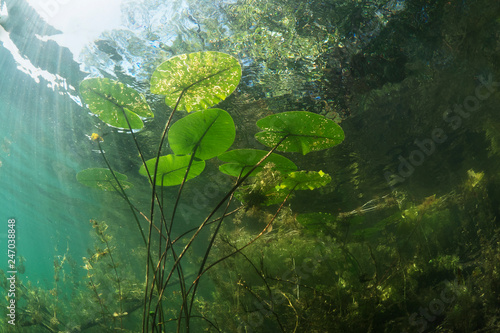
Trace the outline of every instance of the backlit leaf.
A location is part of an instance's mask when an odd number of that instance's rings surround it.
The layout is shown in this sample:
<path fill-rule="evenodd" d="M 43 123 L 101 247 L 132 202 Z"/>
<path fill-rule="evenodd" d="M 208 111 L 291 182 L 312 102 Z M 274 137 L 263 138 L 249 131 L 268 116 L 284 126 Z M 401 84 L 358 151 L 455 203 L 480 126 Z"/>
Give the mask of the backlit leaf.
<path fill-rule="evenodd" d="M 239 83 L 241 76 L 241 67 L 237 59 L 230 55 L 224 53 L 211 51 L 206 51 L 175 56 L 160 65 L 153 74 L 151 80 L 151 92 L 157 94 L 165 95 L 165 103 L 173 109 L 182 93 L 182 98 L 178 106 L 178 110 L 185 110 L 189 112 L 203 110 L 211 107 L 222 101 L 233 92 Z"/>
<path fill-rule="evenodd" d="M 341 143 L 344 139 L 344 133 L 340 126 L 334 122 L 320 115 L 314 113 L 303 111 L 292 111 L 271 115 L 257 121 L 257 125 L 263 130 L 255 135 L 256 139 L 263 144 L 269 147 L 273 147 L 280 143 L 277 151 L 294 152 L 299 152 L 305 155 L 310 152 L 321 150 L 332 147 Z"/>
<path fill-rule="evenodd" d="M 232 144 L 235 138 L 235 126 L 232 117 L 224 110 L 214 108 L 205 110 L 188 115 L 174 123 L 169 131 L 168 140 L 171 148 L 176 155 L 191 154 L 195 151 L 195 156 L 200 159 L 205 160 L 212 158 L 226 151 Z"/>
<path fill-rule="evenodd" d="M 141 118 L 154 117 L 154 115 L 142 94 L 122 83 L 105 78 L 92 78 L 81 81 L 80 88 L 80 93 L 84 101 L 88 106 L 92 113 L 98 116 L 102 121 L 111 126 L 119 128 L 129 129 L 129 124 L 132 129 L 140 129 L 144 126 Z"/>
<path fill-rule="evenodd" d="M 117 183 L 110 170 L 106 168 L 91 168 L 80 171 L 76 176 L 77 181 L 89 187 L 96 188 L 106 191 L 114 191 L 119 189 L 118 183 Z M 114 171 L 116 178 L 120 183 L 123 189 L 128 189 L 134 186 L 131 183 L 126 181 L 129 178 L 125 175 Z"/>
<path fill-rule="evenodd" d="M 170 154 L 165 156 L 161 156 L 159 160 L 157 172 L 156 185 L 163 186 L 172 186 L 181 184 L 184 178 L 190 162 L 191 156 L 187 155 L 181 156 Z M 189 180 L 201 174 L 205 167 L 205 163 L 203 160 L 195 159 L 192 163 L 190 167 L 188 176 L 186 180 Z M 156 158 L 145 161 L 149 172 L 153 173 L 155 168 Z M 146 170 L 143 164 L 138 172 L 142 175 L 147 176 Z"/>

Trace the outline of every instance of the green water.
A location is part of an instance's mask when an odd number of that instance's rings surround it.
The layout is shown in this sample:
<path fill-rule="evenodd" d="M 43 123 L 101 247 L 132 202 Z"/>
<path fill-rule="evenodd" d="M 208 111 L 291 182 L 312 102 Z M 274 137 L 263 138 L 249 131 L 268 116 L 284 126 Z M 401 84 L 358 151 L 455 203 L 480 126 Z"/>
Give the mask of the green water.
<path fill-rule="evenodd" d="M 499 52 L 500 5 L 488 0 L 326 1 L 127 1 L 121 6 L 123 26 L 104 33 L 74 58 L 68 49 L 42 37 L 57 33 L 23 0 L 6 1 L 10 16 L 0 29 L 0 227 L 2 309 L 15 299 L 15 310 L 0 311 L 0 332 L 416 332 L 500 332 L 499 162 L 500 146 L 498 105 L 500 86 Z M 177 100 L 150 81 L 157 67 L 178 55 L 202 53 L 163 71 L 171 74 L 162 78 L 183 80 L 230 60 L 205 51 L 217 51 L 231 55 L 239 65 L 221 70 L 214 82 L 206 83 L 200 95 L 185 87 L 179 99 L 189 109 L 199 100 L 228 112 L 217 115 L 235 124 L 235 137 L 206 132 L 190 113 L 177 109 Z M 274 148 L 259 132 L 288 121 L 289 127 L 269 136 L 299 141 L 298 149 L 286 142 L 275 150 L 298 168 L 298 173 L 282 167 L 279 161 L 246 180 L 235 192 L 222 223 L 211 222 L 189 241 L 218 203 L 220 207 L 209 220 L 221 217 L 238 173 L 224 174 L 224 150 Z M 183 175 L 168 179 L 177 185 L 154 188 L 159 198 L 153 198 L 142 161 L 155 159 L 163 130 L 172 112 L 173 133 L 169 131 L 159 155 L 188 155 L 203 147 L 206 158 L 204 171 L 181 186 Z M 151 109 L 142 129 L 116 128 L 116 121 L 94 115 L 93 103 L 112 101 L 116 106 L 132 94 L 145 96 L 140 105 Z M 79 84 L 89 78 L 109 78 L 135 90 L 106 91 L 106 82 Z M 201 142 L 178 153 L 178 147 L 198 135 L 221 144 L 207 148 Z M 294 118 L 286 111 L 307 111 L 322 119 L 315 128 L 308 123 L 312 115 Z M 98 179 L 97 184 L 76 179 L 85 170 Z M 15 256 L 7 248 L 15 218 Z M 8 276 L 16 274 L 15 297 Z M 207 269 L 194 292 L 200 268 Z M 54 0 L 53 9 L 63 8 L 63 1 Z M 185 247 L 186 251 L 176 268 L 172 268 Z M 113 177 L 121 178 L 122 191 Z M 103 141 L 91 140 L 95 132 Z M 156 266 L 162 274 L 152 276 Z M 218 90 L 211 101 L 211 89 Z"/>
<path fill-rule="evenodd" d="M 53 253 L 56 247 L 61 251 L 65 250 L 67 241 L 77 244 L 74 249 L 83 247 L 88 233 L 81 223 L 92 215 L 92 211 L 98 209 L 98 202 L 79 189 L 74 180 L 74 173 L 83 162 L 81 154 L 77 154 L 71 141 L 74 137 L 71 133 L 71 109 L 69 103 L 61 103 L 59 107 L 54 108 L 52 104 L 38 103 L 44 100 L 44 94 L 53 94 L 26 83 L 26 88 L 17 88 L 21 74 L 7 62 L 3 64 L 2 95 L 2 170 L 0 174 L 2 186 L 1 211 L 3 221 L 14 217 L 18 222 L 18 252 L 27 258 L 30 267 L 26 272 L 26 278 L 43 283 L 51 279 L 53 274 L 50 264 L 53 260 Z M 8 56 L 4 52 L 3 59 L 8 60 Z"/>

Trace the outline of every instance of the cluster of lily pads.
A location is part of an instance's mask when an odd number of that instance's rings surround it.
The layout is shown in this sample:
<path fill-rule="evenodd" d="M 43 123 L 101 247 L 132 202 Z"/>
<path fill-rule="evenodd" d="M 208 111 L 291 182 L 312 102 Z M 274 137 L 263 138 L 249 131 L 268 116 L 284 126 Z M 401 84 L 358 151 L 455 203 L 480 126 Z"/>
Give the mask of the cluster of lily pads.
<path fill-rule="evenodd" d="M 205 167 L 205 160 L 217 157 L 225 163 L 219 168 L 222 173 L 237 177 L 245 175 L 269 152 L 255 149 L 238 149 L 228 151 L 235 139 L 235 125 L 229 113 L 219 108 L 210 108 L 223 100 L 235 90 L 241 78 L 241 67 L 237 59 L 227 54 L 207 51 L 176 56 L 161 64 L 151 76 L 151 93 L 165 95 L 165 103 L 175 111 L 184 110 L 190 113 L 173 124 L 168 131 L 167 138 L 172 153 L 147 160 L 139 169 L 140 174 L 156 179 L 155 184 L 159 186 L 173 186 L 178 185 L 201 174 Z M 322 116 L 307 111 L 290 111 L 269 116 L 259 120 L 256 125 L 263 130 L 254 136 L 261 143 L 278 151 L 307 153 L 332 147 L 343 141 L 344 133 L 336 123 Z M 142 94 L 120 82 L 104 78 L 91 78 L 83 81 L 80 86 L 80 94 L 90 110 L 109 126 L 137 131 L 144 127 L 143 118 L 153 118 L 154 114 Z M 293 162 L 283 156 L 272 153 L 264 161 L 274 163 L 276 169 L 287 174 L 282 186 L 298 189 L 312 189 L 328 183 L 329 176 L 321 172 L 296 171 L 297 167 Z M 92 168 L 79 172 L 76 179 L 85 185 L 106 190 L 118 190 L 117 179 L 125 189 L 131 187 L 125 175 L 115 171 L 116 179 L 112 176 L 110 169 Z M 246 176 L 254 176 L 261 170 L 265 163 L 261 164 Z"/>
<path fill-rule="evenodd" d="M 297 171 L 297 166 L 289 159 L 274 152 L 295 152 L 303 154 L 332 147 L 342 142 L 344 138 L 343 130 L 334 122 L 320 115 L 304 111 L 291 111 L 270 115 L 256 122 L 261 131 L 254 136 L 263 145 L 270 147 L 270 151 L 254 149 L 237 149 L 229 150 L 235 140 L 236 130 L 233 119 L 229 113 L 213 106 L 226 99 L 237 87 L 242 77 L 242 70 L 237 58 L 224 53 L 208 51 L 175 56 L 161 64 L 152 74 L 150 91 L 154 94 L 164 95 L 166 105 L 172 110 L 158 144 L 156 157 L 145 160 L 135 133 L 144 128 L 144 120 L 155 116 L 144 95 L 120 82 L 104 78 L 92 78 L 84 80 L 80 86 L 80 94 L 91 112 L 109 126 L 128 130 L 133 137 L 142 160 L 139 173 L 148 179 L 152 188 L 152 203 L 149 224 L 149 235 L 146 236 L 125 191 L 133 187 L 126 175 L 112 169 L 102 149 L 99 135 L 93 135 L 92 139 L 97 142 L 108 168 L 90 168 L 77 173 L 77 180 L 84 185 L 108 191 L 118 191 L 131 207 L 148 251 L 148 266 L 157 269 L 152 273 L 157 278 L 160 264 L 153 264 L 150 252 L 152 227 L 161 230 L 160 226 L 154 226 L 155 201 L 160 209 L 164 234 L 159 238 L 166 236 L 166 246 L 172 250 L 174 263 L 171 273 L 161 281 L 162 286 L 156 281 L 157 292 L 161 295 L 166 285 L 196 233 L 180 255 L 174 252 L 170 233 L 174 220 L 175 212 L 168 228 L 163 212 L 163 206 L 156 194 L 167 186 L 181 186 L 177 200 L 173 205 L 175 210 L 184 183 L 204 172 L 206 160 L 217 157 L 222 163 L 218 169 L 223 173 L 237 178 L 236 184 L 220 203 L 226 201 L 238 187 L 242 187 L 245 179 L 256 176 L 266 165 L 281 173 L 280 182 L 265 194 L 272 199 L 263 203 L 268 205 L 283 202 L 293 191 L 314 189 L 328 184 L 331 180 L 329 175 L 321 171 Z M 181 284 L 183 303 L 184 317 L 188 319 L 191 309 L 187 303 L 187 296 L 191 289 Z M 178 111 L 187 111 L 186 115 L 172 124 L 173 115 Z M 154 327 L 157 314 L 162 315 L 157 306 L 156 311 L 149 311 Z M 162 155 L 165 140 L 168 140 L 169 154 Z M 200 226 L 198 231 L 206 225 L 206 219 Z M 196 287 L 192 294 L 193 300 Z"/>

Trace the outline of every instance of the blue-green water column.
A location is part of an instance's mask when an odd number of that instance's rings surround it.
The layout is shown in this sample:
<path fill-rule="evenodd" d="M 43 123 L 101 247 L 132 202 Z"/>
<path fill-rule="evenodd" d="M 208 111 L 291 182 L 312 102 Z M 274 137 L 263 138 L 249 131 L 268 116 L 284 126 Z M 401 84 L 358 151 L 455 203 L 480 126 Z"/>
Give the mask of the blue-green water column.
<path fill-rule="evenodd" d="M 50 28 L 44 24 L 24 2 L 18 1 L 16 6 L 10 12 L 9 19 L 0 30 L 3 35 L 0 51 L 0 269 L 7 270 L 7 247 L 8 219 L 16 218 L 16 253 L 17 261 L 22 256 L 26 259 L 24 272 L 18 278 L 51 285 L 54 274 L 54 260 L 68 252 L 79 263 L 89 245 L 89 219 L 99 217 L 101 194 L 90 191 L 76 182 L 75 175 L 79 170 L 95 163 L 99 159 L 86 135 L 90 128 L 88 115 L 71 97 L 77 96 L 77 92 L 71 89 L 84 75 L 78 71 L 78 65 L 74 63 L 68 50 L 62 49 L 54 42 L 41 42 L 35 35 L 44 35 Z M 41 73 L 27 72 L 20 64 L 19 55 Z M 56 80 L 60 85 L 54 85 L 47 76 L 40 73 L 57 75 Z M 10 40 L 16 47 L 8 46 Z"/>

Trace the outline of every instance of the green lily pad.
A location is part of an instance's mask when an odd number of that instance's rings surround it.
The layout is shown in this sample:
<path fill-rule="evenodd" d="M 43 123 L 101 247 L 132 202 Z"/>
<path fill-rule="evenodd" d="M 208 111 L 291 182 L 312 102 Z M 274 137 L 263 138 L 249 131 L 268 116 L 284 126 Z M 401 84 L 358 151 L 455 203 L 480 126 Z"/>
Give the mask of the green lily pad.
<path fill-rule="evenodd" d="M 318 172 L 314 171 L 295 171 L 297 172 L 292 172 L 285 175 L 283 180 L 279 186 L 281 188 L 286 188 L 298 190 L 312 190 L 317 188 L 322 187 L 331 182 L 331 177 L 327 174 L 321 171 Z"/>
<path fill-rule="evenodd" d="M 200 159 L 205 160 L 212 158 L 224 152 L 233 144 L 235 137 L 235 126 L 232 118 L 226 111 L 219 109 L 207 109 L 187 116 L 174 123 L 168 133 L 168 140 L 171 148 L 176 155 L 189 155 L 194 152 L 196 157 Z"/>
<path fill-rule="evenodd" d="M 198 111 L 212 107 L 222 101 L 233 92 L 239 83 L 241 78 L 241 67 L 237 59 L 230 55 L 224 53 L 211 51 L 205 51 L 175 56 L 160 65 L 153 74 L 151 80 L 151 92 L 157 94 L 165 95 L 165 103 L 173 109 L 177 103 L 180 96 L 183 95 L 178 105 L 178 110 L 186 110 L 187 112 Z"/>
<path fill-rule="evenodd" d="M 190 162 L 191 156 L 187 155 L 181 156 L 170 154 L 165 156 L 161 156 L 159 160 L 157 172 L 156 185 L 161 186 L 173 186 L 181 184 L 184 178 Z M 205 167 L 205 163 L 204 160 L 195 159 L 192 163 L 186 181 L 191 179 L 201 174 Z M 145 161 L 149 172 L 153 173 L 155 168 L 156 158 Z M 147 176 L 146 170 L 143 164 L 138 172 L 142 175 Z"/>
<path fill-rule="evenodd" d="M 334 122 L 320 115 L 314 113 L 303 111 L 291 111 L 268 116 L 256 122 L 263 131 L 256 134 L 255 136 L 258 141 L 267 146 L 274 147 L 283 139 L 276 150 L 288 152 L 299 152 L 305 155 L 310 152 L 321 150 L 332 147 L 341 143 L 344 139 L 344 133 L 341 127 Z"/>
<path fill-rule="evenodd" d="M 106 168 L 90 168 L 81 171 L 76 175 L 77 181 L 81 183 L 86 186 L 93 188 L 97 188 L 106 191 L 114 191 L 120 188 L 117 183 L 110 170 Z M 120 183 L 123 189 L 128 189 L 133 187 L 132 183 L 125 181 L 129 178 L 125 175 L 115 171 L 114 173 L 116 177 Z"/>
<path fill-rule="evenodd" d="M 219 170 L 224 173 L 236 177 L 243 175 L 259 162 L 268 152 L 263 150 L 249 149 L 236 149 L 224 153 L 218 156 L 220 160 L 227 163 L 220 166 Z M 285 157 L 273 153 L 258 167 L 254 170 L 250 176 L 255 176 L 258 172 L 262 171 L 263 167 L 268 163 L 274 163 L 274 169 L 278 170 L 284 173 L 294 171 L 298 168 L 294 163 Z"/>
<path fill-rule="evenodd" d="M 111 126 L 125 129 L 129 129 L 128 119 L 131 129 L 141 129 L 144 125 L 141 118 L 152 118 L 154 115 L 146 101 L 144 96 L 135 90 L 126 86 L 122 83 L 105 78 L 92 78 L 81 81 L 80 88 L 80 93 L 84 101 L 88 106 L 92 113 L 98 116 L 102 121 Z"/>

